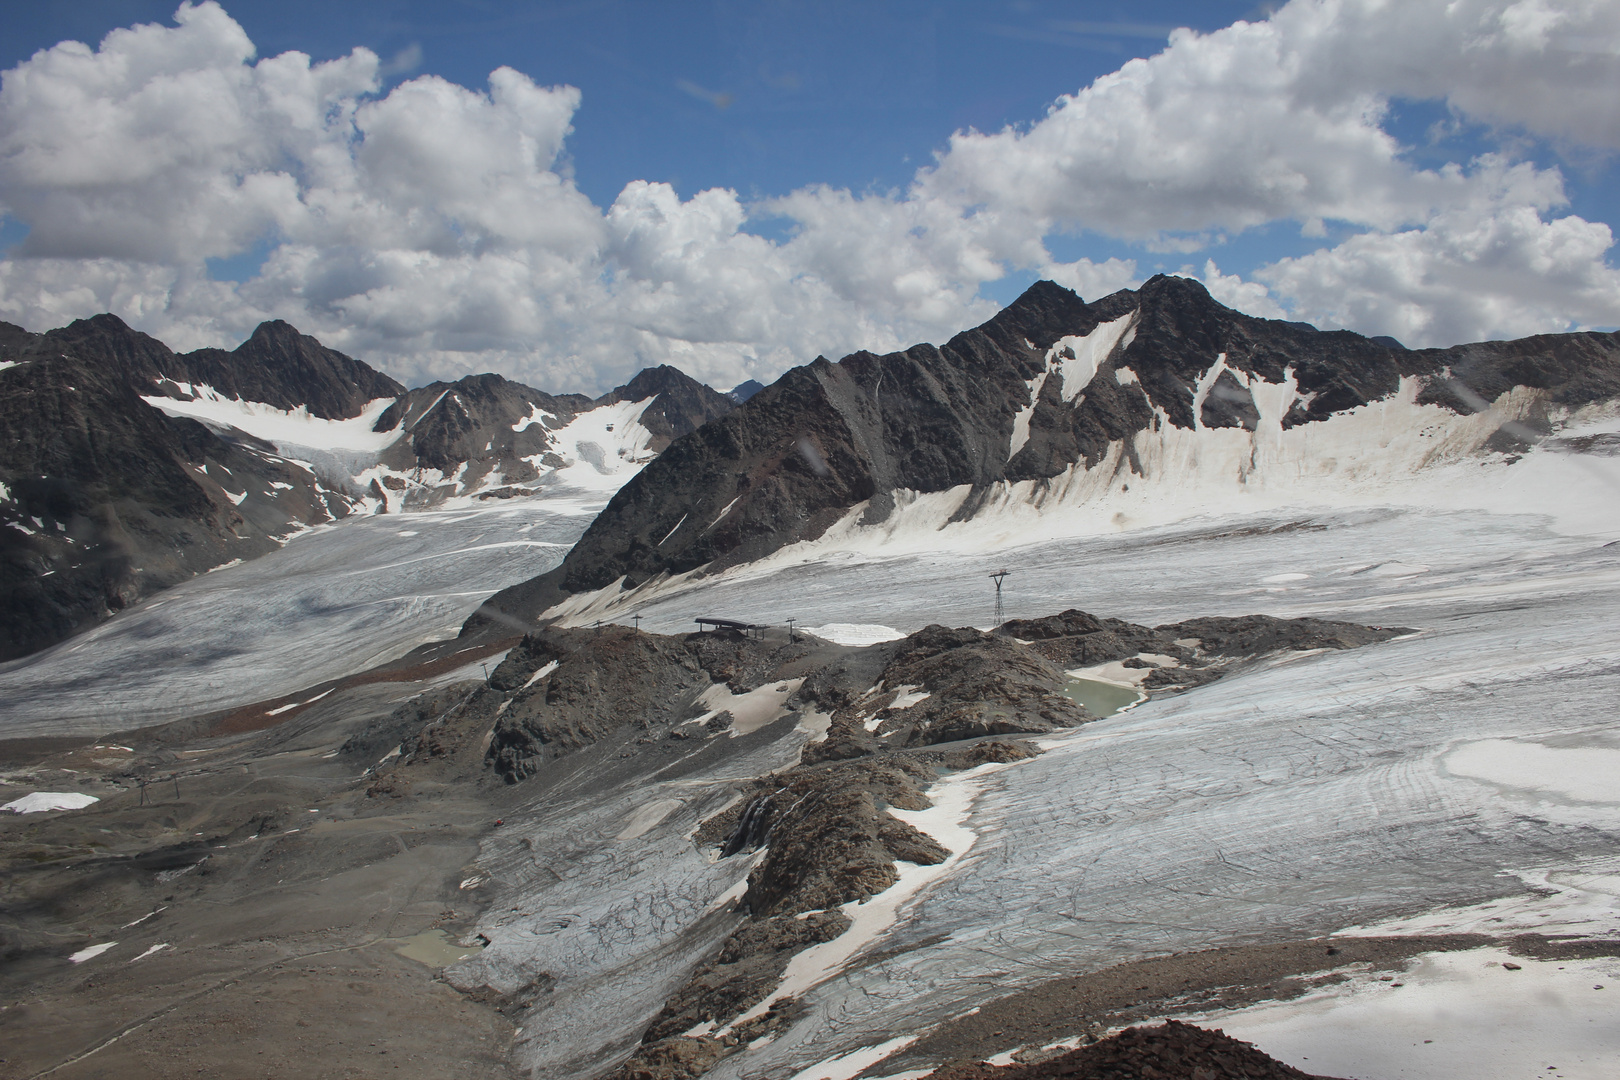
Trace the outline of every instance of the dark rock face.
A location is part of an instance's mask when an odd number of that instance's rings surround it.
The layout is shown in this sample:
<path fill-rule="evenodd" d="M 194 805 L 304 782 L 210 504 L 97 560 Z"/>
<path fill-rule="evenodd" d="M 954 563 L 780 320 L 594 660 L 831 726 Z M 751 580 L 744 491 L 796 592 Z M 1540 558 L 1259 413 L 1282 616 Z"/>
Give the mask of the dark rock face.
<path fill-rule="evenodd" d="M 1028 643 L 1028 648 L 1064 670 L 1121 661 L 1128 667 L 1153 668 L 1142 683 L 1148 690 L 1185 689 L 1205 684 L 1228 674 L 1239 662 L 1286 650 L 1339 649 L 1355 648 L 1414 632 L 1407 628 L 1370 626 L 1310 618 L 1282 619 L 1270 616 L 1206 617 L 1151 628 L 1071 609 L 1057 615 L 1027 620 L 1011 620 L 995 632 Z M 1143 660 L 1144 655 L 1160 658 Z"/>
<path fill-rule="evenodd" d="M 949 1065 L 930 1073 L 924 1080 L 1109 1080 L 1140 1077 L 1158 1077 L 1194 1080 L 1332 1080 L 1326 1077 L 1316 1077 L 1269 1057 L 1251 1044 L 1231 1038 L 1218 1029 L 1207 1029 L 1173 1020 L 1154 1026 L 1131 1027 L 1096 1043 L 1029 1065 L 992 1066 L 987 1063 Z"/>
<path fill-rule="evenodd" d="M 466 376 L 453 383 L 435 382 L 403 394 L 380 416 L 373 429 L 381 433 L 403 428 L 405 436 L 386 451 L 381 462 L 394 470 L 435 469 L 448 476 L 465 462 L 469 467 L 464 479 L 471 484 L 497 468 L 509 484 L 535 480 L 539 471 L 525 457 L 543 454 L 551 448 L 550 427 L 561 427 L 591 404 L 581 395 L 553 396 L 493 374 Z"/>
<path fill-rule="evenodd" d="M 735 408 L 738 400 L 714 390 L 673 367 L 663 365 L 642 370 L 630 382 L 611 391 L 593 402 L 598 407 L 623 401 L 633 402 L 653 399 L 640 416 L 640 422 L 653 436 L 652 451 L 661 453 L 676 439 L 688 434 L 710 420 L 726 415 Z"/>
<path fill-rule="evenodd" d="M 542 773 L 550 762 L 633 730 L 647 745 L 671 739 L 708 738 L 724 730 L 724 725 L 688 729 L 683 723 L 708 711 L 697 699 L 717 682 L 744 693 L 816 651 L 810 643 L 768 644 L 735 634 L 654 635 L 619 626 L 604 626 L 600 631 L 550 629 L 525 636 L 490 677 L 490 686 L 513 695 L 495 725 L 487 754 L 490 767 L 508 782 L 519 782 Z"/>
<path fill-rule="evenodd" d="M 331 418 L 357 415 L 366 401 L 400 392 L 396 382 L 278 323 L 266 323 L 234 353 L 212 350 L 180 355 L 108 314 L 40 335 L 0 325 L 0 358 L 14 364 L 0 371 L 0 569 L 0 660 L 22 656 L 87 628 L 146 596 L 222 563 L 265 553 L 293 528 L 349 514 L 353 500 L 249 437 L 216 432 L 193 420 L 171 418 L 142 400 L 142 395 L 185 396 L 178 383 L 211 385 L 223 392 L 252 394 L 281 408 L 307 403 L 313 413 Z"/>
<path fill-rule="evenodd" d="M 1218 304 L 1197 281 L 1162 276 L 1089 304 L 1052 282 L 1040 282 L 988 322 L 939 346 L 923 345 L 881 356 L 860 351 L 835 364 L 823 358 L 789 372 L 737 409 L 678 440 L 616 496 L 557 570 L 491 597 L 489 610 L 531 618 L 565 595 L 757 559 L 789 543 L 816 538 L 851 508 L 869 500 L 863 524 L 887 519 L 897 488 L 932 493 L 967 484 L 976 493 L 999 481 L 1042 481 L 1079 464 L 1092 468 L 1117 444 L 1125 446 L 1125 468 L 1141 471 L 1129 439 L 1159 426 L 1256 429 L 1260 414 L 1250 391 L 1232 371 L 1280 385 L 1292 375 L 1300 395 L 1281 422 L 1285 428 L 1318 421 L 1392 394 L 1404 376 L 1428 377 L 1425 399 L 1465 413 L 1514 385 L 1534 386 L 1557 404 L 1576 405 L 1620 394 L 1620 335 L 1587 333 L 1416 352 L 1347 332 L 1250 317 Z M 957 514 L 969 518 L 981 505 L 971 493 Z M 469 632 L 488 624 L 488 612 L 468 622 Z M 1203 385 L 1221 356 L 1227 369 Z M 1069 370 L 1079 372 L 1073 391 L 1064 393 Z M 1100 330 L 1090 345 L 1074 340 Z"/>
<path fill-rule="evenodd" d="M 883 687 L 917 686 L 928 692 L 927 699 L 896 709 L 892 703 L 874 713 L 877 734 L 905 745 L 916 746 L 995 735 L 1044 732 L 1080 725 L 1093 717 L 1060 692 L 1067 677 L 1046 658 L 1014 641 L 972 629 L 948 629 L 936 624 L 905 638 L 883 673 Z"/>
<path fill-rule="evenodd" d="M 752 378 L 730 389 L 726 394 L 733 402 L 740 404 L 748 400 L 764 388 L 763 384 Z"/>
<path fill-rule="evenodd" d="M 511 698 L 493 722 L 487 757 L 490 767 L 511 784 L 544 774 L 552 761 L 633 733 L 642 746 L 672 740 L 710 739 L 727 731 L 730 715 L 702 703 L 702 695 L 716 684 L 739 696 L 776 681 L 799 678 L 798 689 L 781 701 L 784 721 L 814 713 L 828 718 L 826 735 L 802 750 L 803 765 L 839 769 L 874 756 L 996 736 L 1044 734 L 1086 723 L 1096 718 L 1067 694 L 1066 669 L 1121 660 L 1150 670 L 1145 683 L 1151 690 L 1183 689 L 1213 681 L 1247 660 L 1284 650 L 1359 647 L 1411 632 L 1320 620 L 1259 616 L 1203 618 L 1152 628 L 1071 610 L 1047 618 L 1009 622 L 994 633 L 932 625 L 899 640 L 863 648 L 838 647 L 803 635 L 795 642 L 780 633 L 757 640 L 729 630 L 666 637 L 615 625 L 595 630 L 550 628 L 527 635 L 490 676 L 488 687 Z M 787 803 L 761 788 L 758 806 L 739 805 L 716 841 L 730 854 L 760 845 Z M 763 886 L 754 899 L 772 910 L 784 897 Z M 878 797 L 897 806 L 893 793 L 885 788 Z"/>
<path fill-rule="evenodd" d="M 330 349 L 279 320 L 261 324 L 249 339 L 235 350 L 205 349 L 178 355 L 154 338 L 131 329 L 113 314 L 103 314 L 36 336 L 35 353 L 98 358 L 113 365 L 127 383 L 148 395 L 166 392 L 171 396 L 186 397 L 177 384 L 208 385 L 224 396 L 265 403 L 284 410 L 306 406 L 312 415 L 332 420 L 358 416 L 368 401 L 400 395 L 405 388 L 393 379 L 344 354 Z"/>
<path fill-rule="evenodd" d="M 322 345 L 315 338 L 302 334 L 282 320 L 262 323 L 247 341 L 233 351 L 203 349 L 177 357 L 187 382 L 209 385 L 226 396 L 269 404 L 282 409 L 307 408 L 312 415 L 332 419 L 357 417 L 369 401 L 399 396 L 406 389 L 393 379 L 363 363 Z M 168 378 L 179 381 L 175 375 L 166 373 Z"/>

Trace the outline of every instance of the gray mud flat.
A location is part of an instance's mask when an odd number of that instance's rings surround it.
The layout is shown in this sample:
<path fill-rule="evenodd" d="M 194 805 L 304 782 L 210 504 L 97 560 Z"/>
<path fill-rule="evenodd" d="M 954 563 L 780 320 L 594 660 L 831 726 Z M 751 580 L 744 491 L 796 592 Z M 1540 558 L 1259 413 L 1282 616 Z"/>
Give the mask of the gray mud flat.
<path fill-rule="evenodd" d="M 101 801 L 80 811 L 0 817 L 0 1077 L 445 1077 L 505 1077 L 513 1026 L 502 1014 L 446 986 L 436 965 L 409 958 L 411 940 L 436 929 L 452 940 L 465 936 L 478 908 L 459 888 L 507 794 L 504 785 L 445 785 L 417 799 L 368 798 L 358 767 L 331 755 L 351 717 L 382 709 L 411 689 L 392 686 L 351 694 L 280 728 L 244 736 L 201 738 L 167 746 L 129 738 L 133 751 L 0 742 L 5 798 L 23 781 L 42 790 L 78 789 L 101 795 Z M 77 964 L 68 959 L 80 950 L 114 941 L 114 946 Z"/>

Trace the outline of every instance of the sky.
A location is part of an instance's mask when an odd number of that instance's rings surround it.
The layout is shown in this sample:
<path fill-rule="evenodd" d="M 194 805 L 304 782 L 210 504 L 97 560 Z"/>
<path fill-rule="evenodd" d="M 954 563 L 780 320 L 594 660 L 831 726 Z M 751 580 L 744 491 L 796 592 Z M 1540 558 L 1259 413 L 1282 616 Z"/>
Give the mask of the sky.
<path fill-rule="evenodd" d="M 200 3 L 80 0 L 19 5 L 0 25 L 0 318 L 39 331 L 107 310 L 178 349 L 240 344 L 260 321 L 277 317 L 412 384 L 492 370 L 549 391 L 603 392 L 650 364 L 671 363 L 721 389 L 813 359 L 939 341 L 984 320 L 1042 276 L 1093 299 L 1163 272 L 1199 278 L 1221 302 L 1253 314 L 1393 336 L 1414 347 L 1620 325 L 1620 280 L 1610 222 L 1620 220 L 1620 5 L 1610 0 L 1208 0 L 923 2 L 355 0 Z"/>

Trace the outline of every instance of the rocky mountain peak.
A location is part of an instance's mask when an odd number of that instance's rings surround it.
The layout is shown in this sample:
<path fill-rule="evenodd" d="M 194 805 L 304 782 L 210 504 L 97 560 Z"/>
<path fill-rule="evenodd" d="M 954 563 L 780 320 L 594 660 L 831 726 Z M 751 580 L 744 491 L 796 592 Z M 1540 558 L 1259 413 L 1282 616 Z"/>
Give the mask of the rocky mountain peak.
<path fill-rule="evenodd" d="M 315 342 L 314 338 L 307 338 L 289 323 L 280 319 L 261 321 L 241 348 L 252 346 L 258 349 L 296 349 L 305 340 Z"/>
<path fill-rule="evenodd" d="M 114 314 L 102 314 L 86 319 L 75 320 L 66 327 L 49 331 L 37 338 L 32 351 L 43 356 L 93 357 L 112 374 L 135 384 L 147 385 L 164 376 L 173 363 L 174 353 L 162 342 L 130 327 Z"/>
<path fill-rule="evenodd" d="M 726 396 L 739 404 L 746 401 L 765 387 L 755 379 L 748 379 L 726 392 Z"/>
<path fill-rule="evenodd" d="M 653 436 L 652 450 L 661 452 L 675 439 L 687 434 L 714 418 L 725 415 L 736 407 L 734 401 L 672 366 L 662 365 L 642 370 L 627 383 L 610 391 L 595 401 L 596 406 L 653 399 L 640 416 L 640 422 Z"/>
<path fill-rule="evenodd" d="M 305 406 L 311 414 L 333 420 L 358 416 L 370 400 L 401 395 L 405 388 L 394 379 L 345 354 L 329 348 L 280 319 L 261 323 L 247 340 L 230 353 L 216 349 L 198 350 L 178 358 L 190 373 L 190 382 L 208 385 L 228 396 L 267 403 L 286 410 Z"/>
<path fill-rule="evenodd" d="M 33 334 L 21 327 L 4 321 L 0 321 L 0 359 L 14 359 L 33 344 L 38 335 Z"/>

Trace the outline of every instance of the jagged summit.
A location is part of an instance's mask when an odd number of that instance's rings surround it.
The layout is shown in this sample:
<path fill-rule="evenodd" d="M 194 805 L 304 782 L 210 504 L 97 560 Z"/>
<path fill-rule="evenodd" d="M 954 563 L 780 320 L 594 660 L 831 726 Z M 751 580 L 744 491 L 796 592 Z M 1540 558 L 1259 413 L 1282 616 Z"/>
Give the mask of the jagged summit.
<path fill-rule="evenodd" d="M 327 347 L 282 320 L 262 322 L 242 345 L 231 352 L 206 348 L 178 357 L 189 377 L 183 381 L 205 385 L 226 396 L 273 405 L 285 409 L 306 408 L 311 415 L 332 419 L 346 419 L 358 416 L 369 402 L 403 394 L 403 385 L 366 364 Z"/>
<path fill-rule="evenodd" d="M 755 379 L 748 379 L 726 392 L 727 397 L 739 404 L 746 401 L 765 387 Z"/>
<path fill-rule="evenodd" d="M 597 407 L 624 402 L 651 401 L 638 420 L 654 437 L 653 448 L 660 453 L 675 439 L 689 433 L 708 421 L 730 412 L 735 406 L 734 401 L 672 366 L 662 365 L 642 370 L 627 383 L 595 400 Z"/>
<path fill-rule="evenodd" d="M 1438 405 L 1456 415 L 1474 412 L 1478 401 L 1443 375 L 1449 369 L 1484 388 L 1487 402 L 1514 386 L 1534 388 L 1541 404 L 1513 408 L 1573 407 L 1614 395 L 1620 372 L 1620 339 L 1612 334 L 1572 334 L 1438 350 L 1404 350 L 1359 335 L 1249 316 L 1219 303 L 1194 279 L 1162 275 L 1089 303 L 1054 282 L 1038 282 L 986 323 L 937 346 L 923 343 L 885 356 L 861 351 L 834 363 L 822 358 L 791 371 L 730 414 L 678 441 L 615 497 L 557 570 L 491 598 L 486 614 L 532 618 L 571 594 L 637 586 L 661 575 L 722 569 L 822 535 L 831 527 L 865 528 L 889 521 L 898 496 L 957 491 L 950 521 L 968 520 L 994 499 L 1045 500 L 1053 484 L 1081 501 L 1162 484 L 1188 484 L 1203 494 L 1289 480 L 1365 458 L 1364 474 L 1422 468 L 1427 451 L 1399 464 L 1362 436 L 1340 457 L 1323 457 L 1292 431 L 1336 422 L 1368 404 L 1410 392 L 1409 410 Z M 1494 429 L 1489 426 L 1445 444 L 1451 456 L 1485 446 Z"/>

